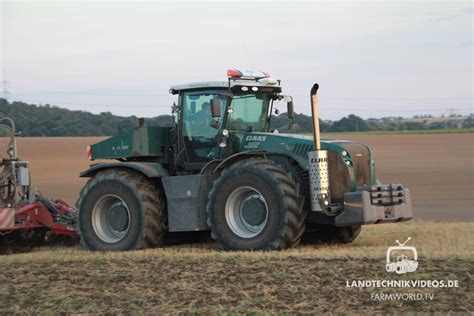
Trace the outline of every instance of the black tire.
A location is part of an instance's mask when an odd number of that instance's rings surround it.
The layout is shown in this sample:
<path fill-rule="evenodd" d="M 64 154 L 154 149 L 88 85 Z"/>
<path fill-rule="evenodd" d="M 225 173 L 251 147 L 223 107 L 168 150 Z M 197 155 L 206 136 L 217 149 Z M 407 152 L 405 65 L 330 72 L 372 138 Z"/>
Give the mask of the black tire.
<path fill-rule="evenodd" d="M 212 237 L 217 240 L 220 248 L 224 250 L 273 250 L 291 248 L 298 244 L 305 229 L 305 219 L 306 215 L 303 209 L 303 198 L 299 191 L 299 186 L 288 172 L 272 161 L 261 159 L 249 159 L 238 162 L 225 170 L 214 183 L 209 195 L 209 199 L 207 204 L 208 224 L 211 228 Z M 242 189 L 255 191 L 263 200 L 266 217 L 263 223 L 259 224 L 260 230 L 257 234 L 244 237 L 236 232 L 235 228 L 226 217 L 226 203 L 230 203 L 232 195 Z M 250 207 L 251 210 L 246 212 L 254 212 L 255 208 Z M 246 217 L 241 213 L 240 217 Z M 242 210 L 242 203 L 239 210 Z"/>
<path fill-rule="evenodd" d="M 81 243 L 85 248 L 94 251 L 123 251 L 155 247 L 163 244 L 163 238 L 167 230 L 167 218 L 165 201 L 161 188 L 155 186 L 151 180 L 135 172 L 123 169 L 110 169 L 98 173 L 90 179 L 81 191 L 80 196 L 76 204 L 78 211 L 78 232 Z M 127 215 L 125 215 L 127 228 L 119 233 L 124 235 L 116 238 L 118 240 L 106 241 L 96 227 L 103 227 L 95 221 L 94 210 L 103 199 L 113 196 L 119 198 L 122 209 L 127 211 Z M 113 217 L 110 213 L 115 204 L 102 212 L 108 212 L 107 218 Z"/>
<path fill-rule="evenodd" d="M 357 226 L 339 227 L 327 225 L 315 225 L 314 229 L 310 231 L 305 232 L 302 238 L 302 243 L 308 244 L 315 243 L 345 244 L 350 243 L 357 238 L 361 231 L 361 226 Z"/>
<path fill-rule="evenodd" d="M 306 227 L 307 231 L 303 234 L 301 242 L 307 244 L 316 243 L 345 244 L 350 243 L 357 238 L 361 231 L 361 226 L 339 227 L 319 224 L 307 223 Z M 311 212 L 310 188 L 308 171 L 303 170 L 297 166 L 294 171 L 298 175 L 294 177 L 302 189 L 302 193 L 304 197 L 304 208 L 307 213 Z"/>

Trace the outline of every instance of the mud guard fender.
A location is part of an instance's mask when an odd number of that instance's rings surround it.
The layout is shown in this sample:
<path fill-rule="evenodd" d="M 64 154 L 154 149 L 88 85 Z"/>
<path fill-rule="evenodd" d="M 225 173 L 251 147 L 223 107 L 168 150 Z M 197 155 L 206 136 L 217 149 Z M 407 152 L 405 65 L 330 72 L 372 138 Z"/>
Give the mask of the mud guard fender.
<path fill-rule="evenodd" d="M 222 169 L 238 161 L 252 157 L 261 157 L 266 158 L 267 151 L 246 151 L 245 152 L 241 152 L 231 155 L 223 160 L 217 162 L 213 164 L 209 164 L 205 166 L 201 172 L 202 173 L 215 173 L 221 169 Z"/>
<path fill-rule="evenodd" d="M 117 162 L 115 163 L 102 163 L 94 164 L 88 169 L 80 173 L 80 177 L 92 177 L 97 173 L 101 171 L 113 168 L 118 168 L 131 169 L 136 171 L 144 175 L 149 178 L 158 178 L 169 175 L 168 170 L 163 167 L 160 163 L 144 162 Z"/>
<path fill-rule="evenodd" d="M 286 162 L 293 161 L 297 164 L 301 166 L 302 170 L 306 168 L 303 166 L 292 156 L 281 153 L 277 153 L 265 151 L 247 151 L 234 154 L 230 156 L 223 160 L 213 161 L 204 167 L 201 173 L 215 173 L 224 168 L 238 161 L 246 159 L 253 157 L 259 157 L 265 159 L 272 160 L 281 165 L 289 172 L 293 174 L 296 171 L 291 168 L 287 168 Z"/>

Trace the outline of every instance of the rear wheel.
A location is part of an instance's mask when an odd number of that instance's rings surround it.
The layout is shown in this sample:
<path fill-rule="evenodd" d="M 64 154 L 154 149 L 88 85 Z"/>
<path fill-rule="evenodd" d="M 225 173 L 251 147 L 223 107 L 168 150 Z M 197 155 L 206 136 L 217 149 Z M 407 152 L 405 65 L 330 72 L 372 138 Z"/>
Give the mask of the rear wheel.
<path fill-rule="evenodd" d="M 299 191 L 299 186 L 287 172 L 271 161 L 260 159 L 249 159 L 235 164 L 223 172 L 215 182 L 209 194 L 209 200 L 207 205 L 208 223 L 211 228 L 212 237 L 218 241 L 220 248 L 228 250 L 284 249 L 295 246 L 299 242 L 305 226 L 305 214 L 303 210 L 303 198 Z"/>
<path fill-rule="evenodd" d="M 167 229 L 166 224 L 166 213 L 165 202 L 161 189 L 156 187 L 150 180 L 135 172 L 121 169 L 111 169 L 99 173 L 89 180 L 81 192 L 77 203 L 78 213 L 78 231 L 82 245 L 89 250 L 108 251 L 122 251 L 154 247 L 160 245 L 163 241 L 163 237 Z"/>

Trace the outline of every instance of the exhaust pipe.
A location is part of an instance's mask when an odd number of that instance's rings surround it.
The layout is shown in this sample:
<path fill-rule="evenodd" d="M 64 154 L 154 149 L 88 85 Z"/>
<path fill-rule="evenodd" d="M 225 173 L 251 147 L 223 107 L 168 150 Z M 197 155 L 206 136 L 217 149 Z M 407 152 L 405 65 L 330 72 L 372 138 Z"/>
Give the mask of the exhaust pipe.
<path fill-rule="evenodd" d="M 314 143 L 314 147 L 316 151 L 321 151 L 320 136 L 319 118 L 318 107 L 318 97 L 317 92 L 319 88 L 319 86 L 316 82 L 311 89 L 310 96 L 311 94 L 311 106 L 313 121 L 313 129 Z"/>
<path fill-rule="evenodd" d="M 310 95 L 311 97 L 311 106 L 313 121 L 313 127 L 314 145 L 315 151 L 308 152 L 308 164 L 311 201 L 312 211 L 329 212 L 331 207 L 329 192 L 329 181 L 328 160 L 327 151 L 321 149 L 320 134 L 317 92 L 319 88 L 319 86 L 316 82 L 311 89 Z"/>

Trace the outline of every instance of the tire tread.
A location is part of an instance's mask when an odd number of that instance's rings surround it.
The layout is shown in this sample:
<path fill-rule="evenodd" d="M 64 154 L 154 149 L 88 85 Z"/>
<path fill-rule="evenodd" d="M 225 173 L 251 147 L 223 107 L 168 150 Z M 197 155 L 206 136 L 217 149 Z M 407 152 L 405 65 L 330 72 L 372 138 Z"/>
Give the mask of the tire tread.
<path fill-rule="evenodd" d="M 285 205 L 286 211 L 284 215 L 283 228 L 278 231 L 278 235 L 268 244 L 264 246 L 264 250 L 280 250 L 295 247 L 299 242 L 305 230 L 306 213 L 303 207 L 304 202 L 304 198 L 300 193 L 300 189 L 299 185 L 287 171 L 271 160 L 267 160 L 259 158 L 250 158 L 236 163 L 223 171 L 219 178 L 215 181 L 213 186 L 208 195 L 209 201 L 206 208 L 207 214 L 207 222 L 211 229 L 211 235 L 213 239 L 217 240 L 220 248 L 224 250 L 232 250 L 233 248 L 219 240 L 211 219 L 212 211 L 217 193 L 219 189 L 225 181 L 227 175 L 238 172 L 243 169 L 257 168 L 271 176 L 275 182 L 279 184 L 279 189 L 282 194 L 282 199 Z"/>
<path fill-rule="evenodd" d="M 81 210 L 81 206 L 85 198 L 91 189 L 105 180 L 114 180 L 126 184 L 141 203 L 144 211 L 143 218 L 143 228 L 133 246 L 130 250 L 150 248 L 162 245 L 164 240 L 164 236 L 167 231 L 167 217 L 165 200 L 162 188 L 155 185 L 151 180 L 136 172 L 124 169 L 110 169 L 98 173 L 87 181 L 86 185 L 81 189 L 79 197 L 76 203 L 76 207 L 79 213 Z M 96 250 L 85 238 L 81 238 L 82 233 L 78 222 L 77 230 L 82 245 L 89 250 Z"/>

